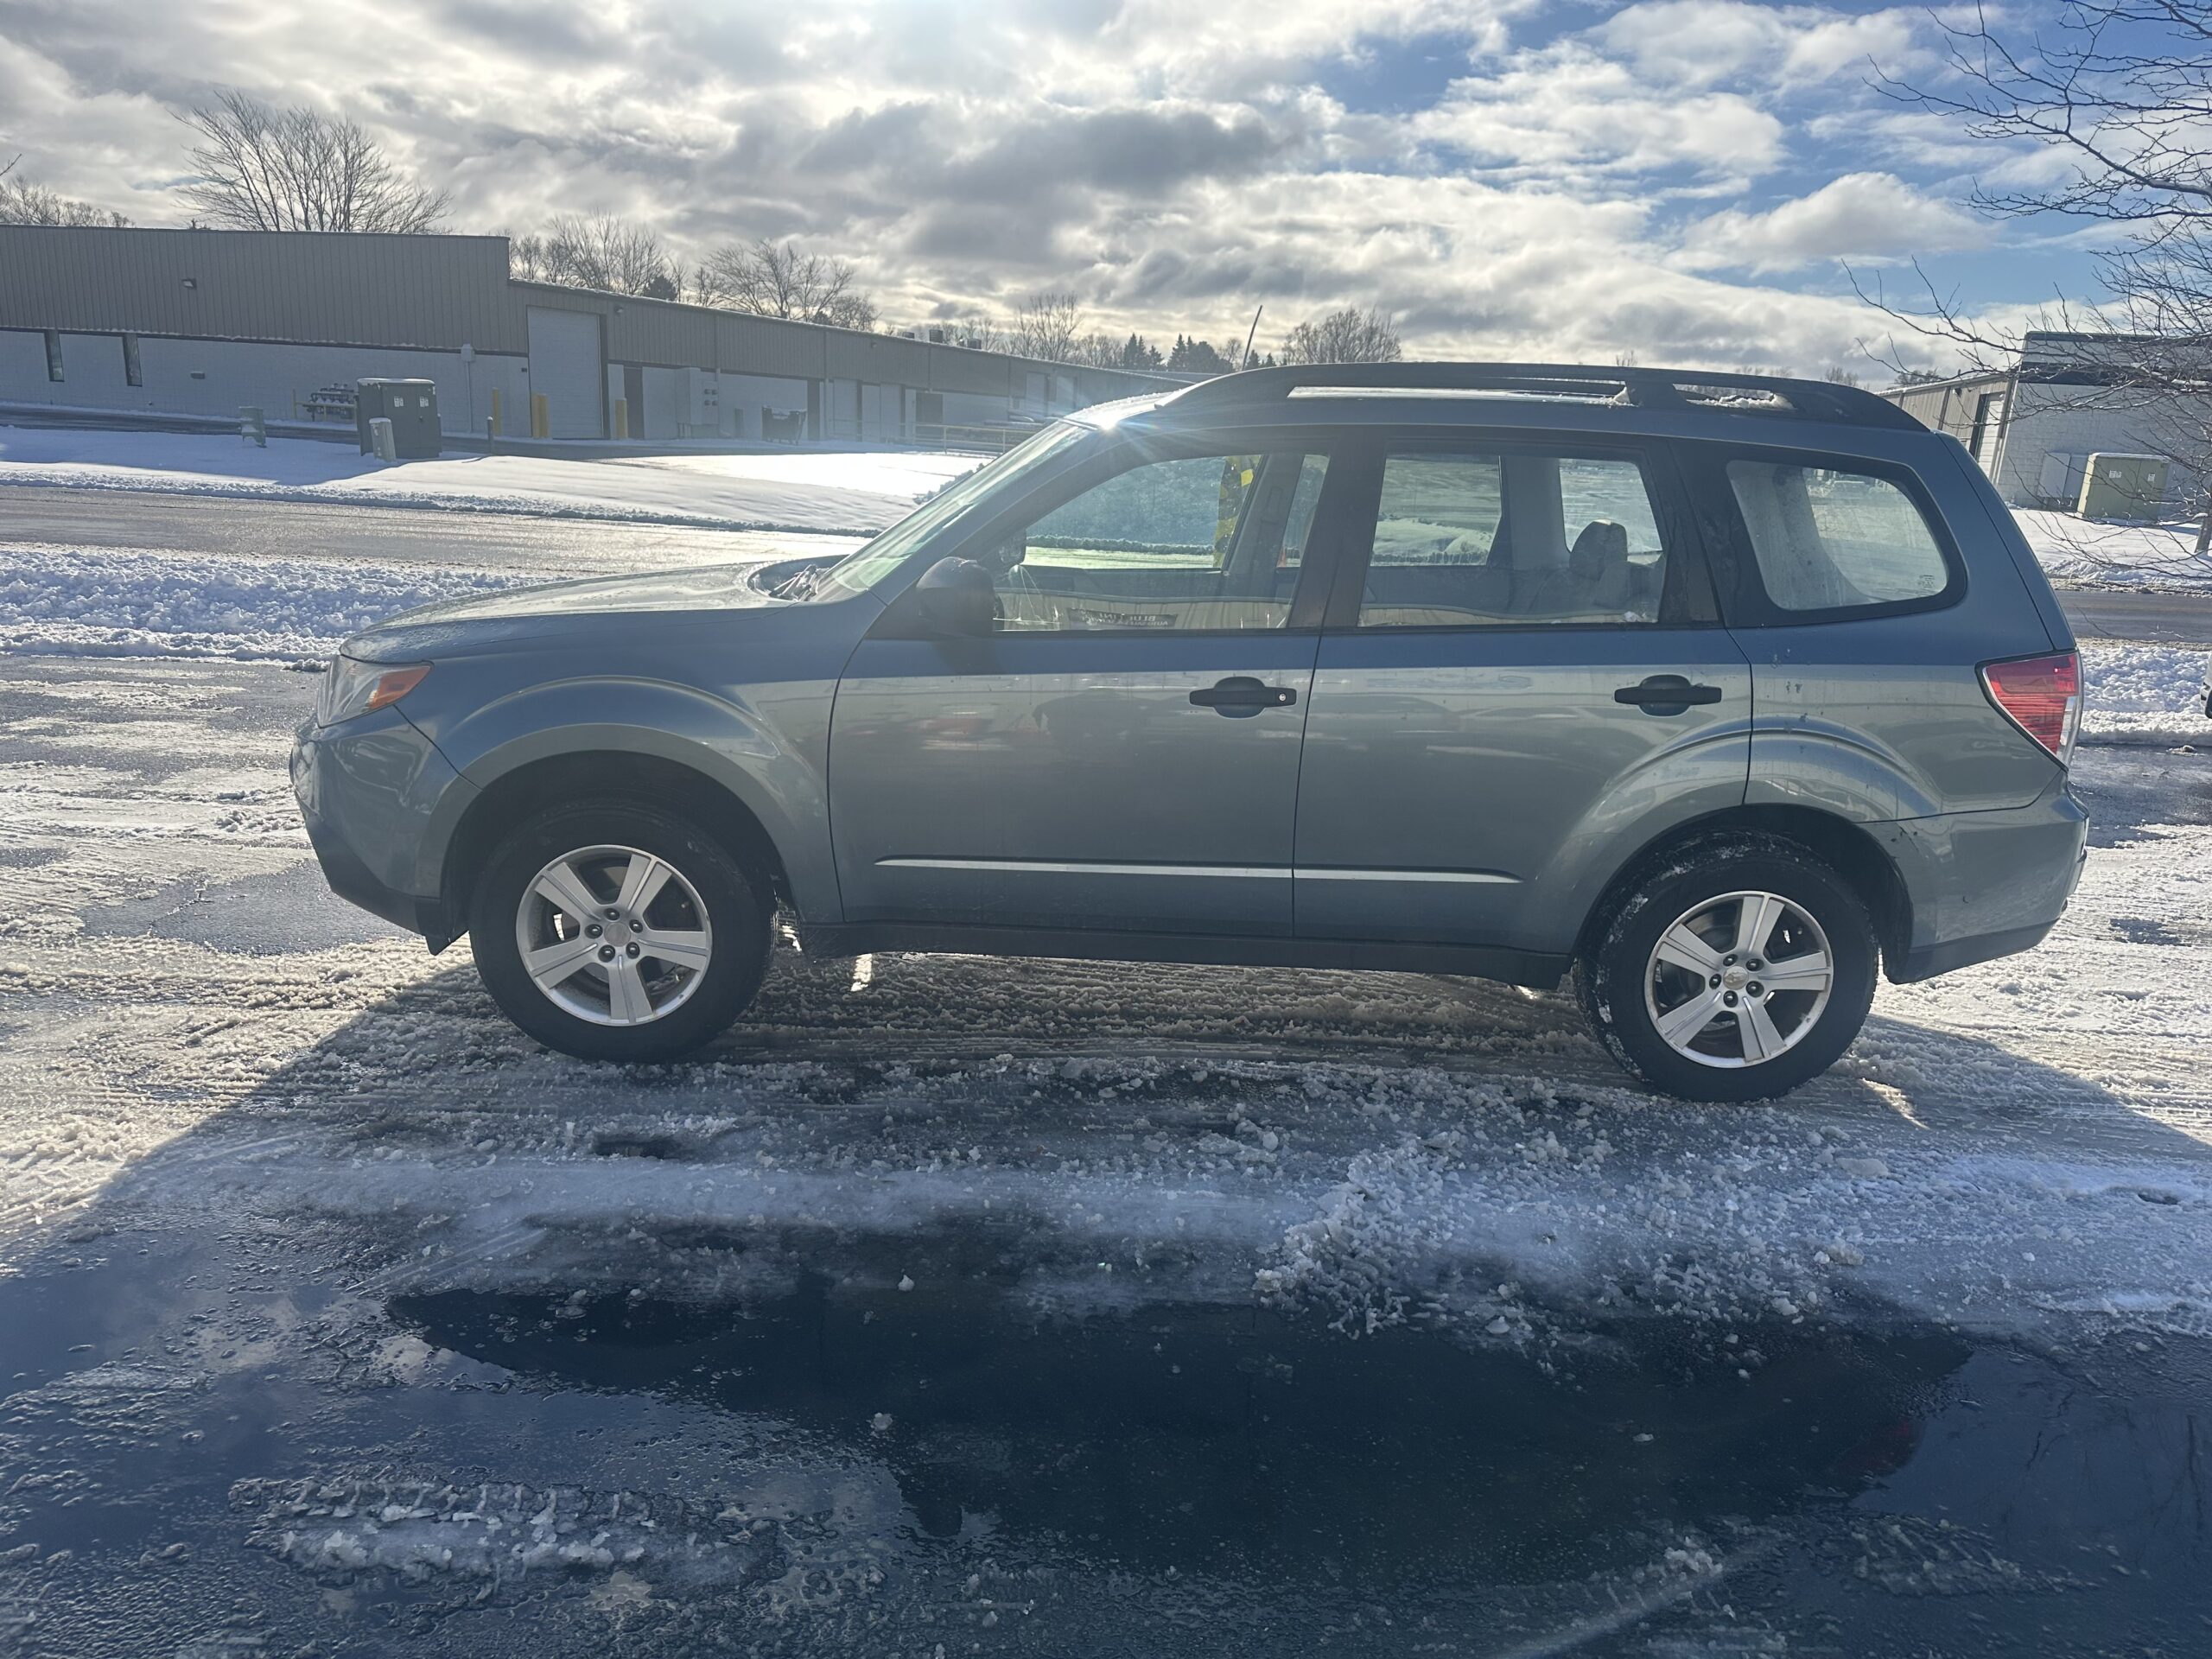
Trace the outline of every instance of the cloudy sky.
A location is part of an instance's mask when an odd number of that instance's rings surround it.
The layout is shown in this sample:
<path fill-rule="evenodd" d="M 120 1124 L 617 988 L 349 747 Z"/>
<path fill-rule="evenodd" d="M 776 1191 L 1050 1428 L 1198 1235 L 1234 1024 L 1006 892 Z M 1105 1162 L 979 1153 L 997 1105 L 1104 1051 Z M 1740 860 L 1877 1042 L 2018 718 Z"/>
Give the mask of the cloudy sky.
<path fill-rule="evenodd" d="M 1344 302 L 1382 306 L 1418 354 L 1544 357 L 1880 373 L 1859 347 L 1888 327 L 1854 300 L 1845 265 L 1896 282 L 1911 256 L 1975 308 L 2021 308 L 2088 286 L 2086 251 L 2050 227 L 1987 226 L 1956 206 L 1976 179 L 2017 178 L 2040 163 L 1985 147 L 1871 89 L 1872 67 L 1922 79 L 1938 73 L 1936 29 L 1922 6 L 1747 4 L 1739 0 L 0 0 L 0 160 L 20 150 L 23 175 L 151 226 L 182 222 L 173 190 L 189 169 L 175 111 L 223 86 L 352 115 L 454 200 L 454 229 L 522 232 L 564 210 L 620 212 L 651 221 L 687 256 L 726 239 L 793 236 L 859 266 L 892 324 L 1004 308 L 1040 287 L 1076 290 L 1090 327 L 1239 336 L 1262 302 L 1263 344 L 1297 320 Z"/>

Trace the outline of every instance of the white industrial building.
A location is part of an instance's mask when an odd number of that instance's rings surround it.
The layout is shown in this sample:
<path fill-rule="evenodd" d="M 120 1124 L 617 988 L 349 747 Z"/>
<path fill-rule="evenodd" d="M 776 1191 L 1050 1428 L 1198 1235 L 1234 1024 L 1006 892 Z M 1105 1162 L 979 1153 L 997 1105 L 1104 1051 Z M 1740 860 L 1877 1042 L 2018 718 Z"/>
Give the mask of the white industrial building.
<path fill-rule="evenodd" d="M 512 280 L 505 238 L 0 226 L 0 404 L 231 417 L 255 405 L 272 422 L 352 419 L 341 390 L 366 377 L 425 378 L 436 383 L 440 419 L 447 433 L 507 437 L 942 442 L 947 428 L 1004 429 L 1106 399 L 1181 384 L 1174 378 L 1035 361 L 939 341 L 749 315 L 709 308 Z"/>
<path fill-rule="evenodd" d="M 2167 461 L 2164 507 L 2179 508 L 2193 500 L 2202 484 L 2201 458 L 2212 449 L 2212 398 L 2155 393 L 2128 383 L 2129 342 L 2107 335 L 2031 330 L 2024 334 L 2018 359 L 2007 366 L 1897 388 L 1882 394 L 1930 428 L 1954 435 L 1974 454 L 2007 503 L 2018 507 L 2074 509 L 2080 499 L 2088 461 L 2094 455 L 2157 456 Z"/>

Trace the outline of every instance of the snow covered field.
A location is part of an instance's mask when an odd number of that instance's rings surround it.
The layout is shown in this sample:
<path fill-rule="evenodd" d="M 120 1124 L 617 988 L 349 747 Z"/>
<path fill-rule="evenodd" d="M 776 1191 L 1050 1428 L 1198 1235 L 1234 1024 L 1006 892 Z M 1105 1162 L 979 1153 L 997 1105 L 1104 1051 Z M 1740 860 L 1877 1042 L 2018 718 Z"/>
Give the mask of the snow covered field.
<path fill-rule="evenodd" d="M 979 456 L 902 450 L 874 452 L 553 459 L 498 454 L 385 465 L 343 443 L 273 437 L 264 449 L 229 436 L 0 426 L 0 483 L 589 517 L 610 520 L 747 529 L 872 533 L 906 514 L 916 502 L 980 463 Z"/>
<path fill-rule="evenodd" d="M 2212 557 L 2196 554 L 2197 524 L 2133 525 L 2086 521 L 2066 513 L 2020 510 L 2015 515 L 2039 562 L 2055 580 L 2144 588 L 2212 592 Z"/>

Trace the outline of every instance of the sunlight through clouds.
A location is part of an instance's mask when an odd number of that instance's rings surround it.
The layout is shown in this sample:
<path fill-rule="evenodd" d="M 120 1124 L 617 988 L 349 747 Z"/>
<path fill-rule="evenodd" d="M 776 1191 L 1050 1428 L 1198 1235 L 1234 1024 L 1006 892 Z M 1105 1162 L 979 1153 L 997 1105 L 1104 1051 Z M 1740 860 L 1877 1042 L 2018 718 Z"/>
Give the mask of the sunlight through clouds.
<path fill-rule="evenodd" d="M 151 225 L 183 223 L 184 133 L 172 111 L 224 87 L 341 111 L 365 124 L 404 164 L 452 195 L 454 229 L 526 232 L 561 212 L 620 213 L 650 222 L 687 263 L 726 240 L 793 237 L 854 264 L 893 327 L 997 311 L 1044 286 L 1076 291 L 1089 329 L 1220 338 L 1268 306 L 1268 334 L 1330 305 L 1381 305 L 1422 354 L 1637 356 L 1714 365 L 1870 366 L 1857 346 L 1881 321 L 1855 300 L 1840 262 L 1991 257 L 1989 232 L 1957 207 L 1980 161 L 1871 87 L 1872 68 L 1925 73 L 1933 24 L 1916 9 L 1742 4 L 1732 0 L 1309 0 L 1253 14 L 1196 0 L 929 0 L 796 9 L 748 0 L 707 7 L 579 0 L 328 0 L 310 9 L 229 0 L 156 10 L 133 0 L 0 0 L 0 155 L 23 154 L 23 176 Z"/>

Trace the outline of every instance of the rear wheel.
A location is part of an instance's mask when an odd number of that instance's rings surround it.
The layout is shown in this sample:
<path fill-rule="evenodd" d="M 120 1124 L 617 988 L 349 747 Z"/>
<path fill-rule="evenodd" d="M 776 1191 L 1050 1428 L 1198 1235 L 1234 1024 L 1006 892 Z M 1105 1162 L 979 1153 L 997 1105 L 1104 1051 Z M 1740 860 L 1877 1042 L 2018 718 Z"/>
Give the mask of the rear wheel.
<path fill-rule="evenodd" d="M 1830 866 L 1793 843 L 1771 836 L 1742 835 L 1694 844 L 1658 868 L 1619 905 L 1579 966 L 1585 1006 L 1599 1035 L 1624 1066 L 1662 1091 L 1692 1098 L 1729 1102 L 1764 1098 L 1785 1092 L 1826 1070 L 1857 1035 L 1872 1002 L 1879 950 L 1866 906 Z"/>
<path fill-rule="evenodd" d="M 769 944 L 766 890 L 741 868 L 721 843 L 689 819 L 638 804 L 613 800 L 555 807 L 525 823 L 496 849 L 477 881 L 471 906 L 471 935 L 480 976 L 501 1009 L 524 1031 L 550 1046 L 581 1058 L 635 1062 L 669 1060 L 691 1051 L 719 1033 L 750 1001 L 765 975 Z"/>

